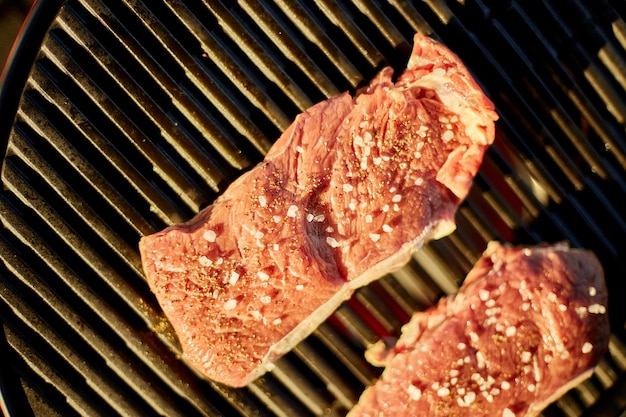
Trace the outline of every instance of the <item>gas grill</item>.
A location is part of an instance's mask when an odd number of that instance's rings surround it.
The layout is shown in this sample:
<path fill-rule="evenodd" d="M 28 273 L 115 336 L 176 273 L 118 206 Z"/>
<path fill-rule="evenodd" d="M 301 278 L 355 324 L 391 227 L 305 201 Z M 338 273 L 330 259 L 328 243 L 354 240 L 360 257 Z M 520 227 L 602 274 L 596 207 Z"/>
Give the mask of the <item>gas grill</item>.
<path fill-rule="evenodd" d="M 619 0 L 458 0 L 293 0 L 66 0 L 40 0 L 34 5 L 3 76 L 0 94 L 0 145 L 3 157 L 0 196 L 0 403 L 6 416 L 343 416 L 381 371 L 364 361 L 363 350 L 377 339 L 395 337 L 413 312 L 430 307 L 442 296 L 453 293 L 490 240 L 529 244 L 562 241 L 595 251 L 604 266 L 610 294 L 609 308 L 612 330 L 610 350 L 591 377 L 544 410 L 544 417 L 626 416 L 626 406 L 626 130 L 626 3 Z M 137 248 L 139 237 L 187 219 L 214 200 L 237 177 L 255 165 L 297 114 L 316 102 L 343 91 L 358 91 L 384 66 L 404 69 L 415 31 L 438 38 L 460 56 L 498 109 L 497 135 L 468 197 L 457 214 L 457 232 L 418 251 L 407 266 L 360 290 L 312 334 L 277 363 L 276 369 L 243 389 L 231 389 L 199 377 L 180 360 L 180 345 L 145 281 Z"/>

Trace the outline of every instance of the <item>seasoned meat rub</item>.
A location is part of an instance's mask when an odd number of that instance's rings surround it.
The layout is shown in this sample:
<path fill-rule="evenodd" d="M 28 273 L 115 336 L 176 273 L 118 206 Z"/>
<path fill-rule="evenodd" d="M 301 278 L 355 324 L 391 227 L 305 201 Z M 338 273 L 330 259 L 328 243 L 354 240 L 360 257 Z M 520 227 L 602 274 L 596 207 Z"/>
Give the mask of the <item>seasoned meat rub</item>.
<path fill-rule="evenodd" d="M 239 178 L 212 204 L 188 222 L 143 238 L 139 244 L 147 280 L 180 339 L 185 360 L 211 379 L 233 386 L 244 386 L 273 366 L 272 362 L 313 331 L 355 289 L 406 263 L 412 252 L 429 239 L 442 237 L 455 229 L 454 214 L 462 199 L 466 196 L 486 150 L 494 139 L 495 110 L 458 58 L 440 44 L 418 34 L 406 71 L 393 83 L 391 69 L 384 69 L 355 99 L 346 93 L 317 104 L 296 118 L 259 165 Z"/>
<path fill-rule="evenodd" d="M 363 393 L 358 403 L 347 416 L 351 417 L 416 416 L 460 416 L 527 417 L 536 416 L 541 410 L 591 374 L 593 368 L 607 351 L 610 331 L 607 313 L 607 294 L 602 267 L 592 252 L 570 249 L 565 244 L 529 248 L 505 246 L 492 242 L 476 265 L 467 276 L 458 294 L 445 299 L 432 309 L 415 315 L 404 327 L 396 345 L 385 353 L 374 347 L 368 356 L 387 363 L 380 379 Z"/>

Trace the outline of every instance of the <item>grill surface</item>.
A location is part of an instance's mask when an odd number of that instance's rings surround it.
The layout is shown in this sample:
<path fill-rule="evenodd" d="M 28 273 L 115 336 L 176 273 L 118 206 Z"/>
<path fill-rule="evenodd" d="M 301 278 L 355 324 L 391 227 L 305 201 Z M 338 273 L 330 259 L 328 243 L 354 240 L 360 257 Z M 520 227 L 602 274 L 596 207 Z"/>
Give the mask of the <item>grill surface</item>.
<path fill-rule="evenodd" d="M 0 190 L 0 324 L 0 381 L 1 405 L 7 416 L 95 415 L 165 416 L 342 416 L 380 371 L 363 361 L 363 349 L 378 338 L 396 336 L 412 312 L 429 307 L 442 295 L 454 292 L 489 240 L 531 243 L 564 240 L 595 251 L 604 265 L 610 292 L 610 314 L 613 333 L 609 352 L 592 377 L 549 407 L 543 416 L 623 416 L 626 411 L 626 305 L 626 263 L 626 8 L 621 1 L 556 0 L 539 2 L 489 0 L 441 1 L 316 0 L 312 1 L 66 0 L 38 2 L 2 85 L 0 100 L 0 147 L 5 148 Z M 433 35 L 459 54 L 496 105 L 500 115 L 495 142 L 458 217 L 458 229 L 452 236 L 424 247 L 405 268 L 361 290 L 316 331 L 279 362 L 276 370 L 243 389 L 229 389 L 199 378 L 178 360 L 180 347 L 143 278 L 137 247 L 139 237 L 188 218 L 213 200 L 231 181 L 256 164 L 297 113 L 318 101 L 344 90 L 355 91 L 386 65 L 403 69 L 415 30 Z"/>

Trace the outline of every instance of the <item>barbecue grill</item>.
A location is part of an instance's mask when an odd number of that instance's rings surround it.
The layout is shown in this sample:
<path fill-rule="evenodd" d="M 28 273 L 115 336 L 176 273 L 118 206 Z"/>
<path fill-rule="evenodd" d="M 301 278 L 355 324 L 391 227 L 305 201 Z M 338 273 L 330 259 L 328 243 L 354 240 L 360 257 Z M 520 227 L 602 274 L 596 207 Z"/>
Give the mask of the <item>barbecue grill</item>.
<path fill-rule="evenodd" d="M 429 307 L 445 294 L 453 293 L 490 240 L 524 243 L 567 241 L 573 246 L 594 250 L 604 265 L 610 295 L 609 308 L 612 330 L 610 350 L 591 377 L 544 410 L 543 416 L 626 416 L 626 403 L 626 130 L 626 4 L 618 0 L 507 0 L 335 0 L 201 0 L 41 0 L 36 2 L 5 70 L 0 91 L 0 146 L 3 156 L 0 195 L 0 351 L 0 403 L 6 416 L 343 416 L 381 371 L 364 361 L 363 350 L 374 341 L 395 336 L 412 313 Z M 403 269 L 361 289 L 312 334 L 277 363 L 276 369 L 243 389 L 231 389 L 199 377 L 179 359 L 180 345 L 143 278 L 137 246 L 140 237 L 187 219 L 218 196 L 234 179 L 256 164 L 297 114 L 316 102 L 342 91 L 358 91 L 383 67 L 404 68 L 416 30 L 441 40 L 461 57 L 498 109 L 497 135 L 468 197 L 457 214 L 458 230 L 451 236 L 424 246 Z"/>

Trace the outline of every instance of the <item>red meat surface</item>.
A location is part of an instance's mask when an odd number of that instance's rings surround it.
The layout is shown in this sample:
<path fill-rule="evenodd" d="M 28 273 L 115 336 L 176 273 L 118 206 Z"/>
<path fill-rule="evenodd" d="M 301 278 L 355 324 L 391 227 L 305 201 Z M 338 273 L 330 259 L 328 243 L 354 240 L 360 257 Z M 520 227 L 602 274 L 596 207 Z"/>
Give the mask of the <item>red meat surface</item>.
<path fill-rule="evenodd" d="M 506 246 L 493 242 L 466 278 L 458 294 L 444 299 L 433 309 L 415 314 L 403 331 L 395 346 L 387 352 L 374 348 L 368 356 L 387 364 L 380 379 L 364 392 L 348 417 L 419 416 L 455 416 L 534 417 L 544 408 L 589 375 L 608 349 L 610 329 L 607 313 L 607 294 L 602 267 L 593 252 L 569 249 L 567 245 L 532 247 Z"/>
<path fill-rule="evenodd" d="M 446 48 L 427 37 L 416 34 L 414 49 L 405 71 L 394 84 L 390 67 L 384 70 L 354 98 L 346 93 L 320 103 L 298 116 L 270 150 L 263 162 L 234 182 L 216 201 L 188 222 L 142 238 L 140 248 L 144 270 L 150 286 L 181 341 L 184 359 L 207 377 L 232 386 L 245 385 L 272 367 L 272 362 L 313 331 L 355 289 L 406 263 L 412 252 L 429 239 L 441 237 L 453 231 L 455 210 L 468 192 L 484 154 L 494 137 L 495 110 L 459 59 Z"/>

